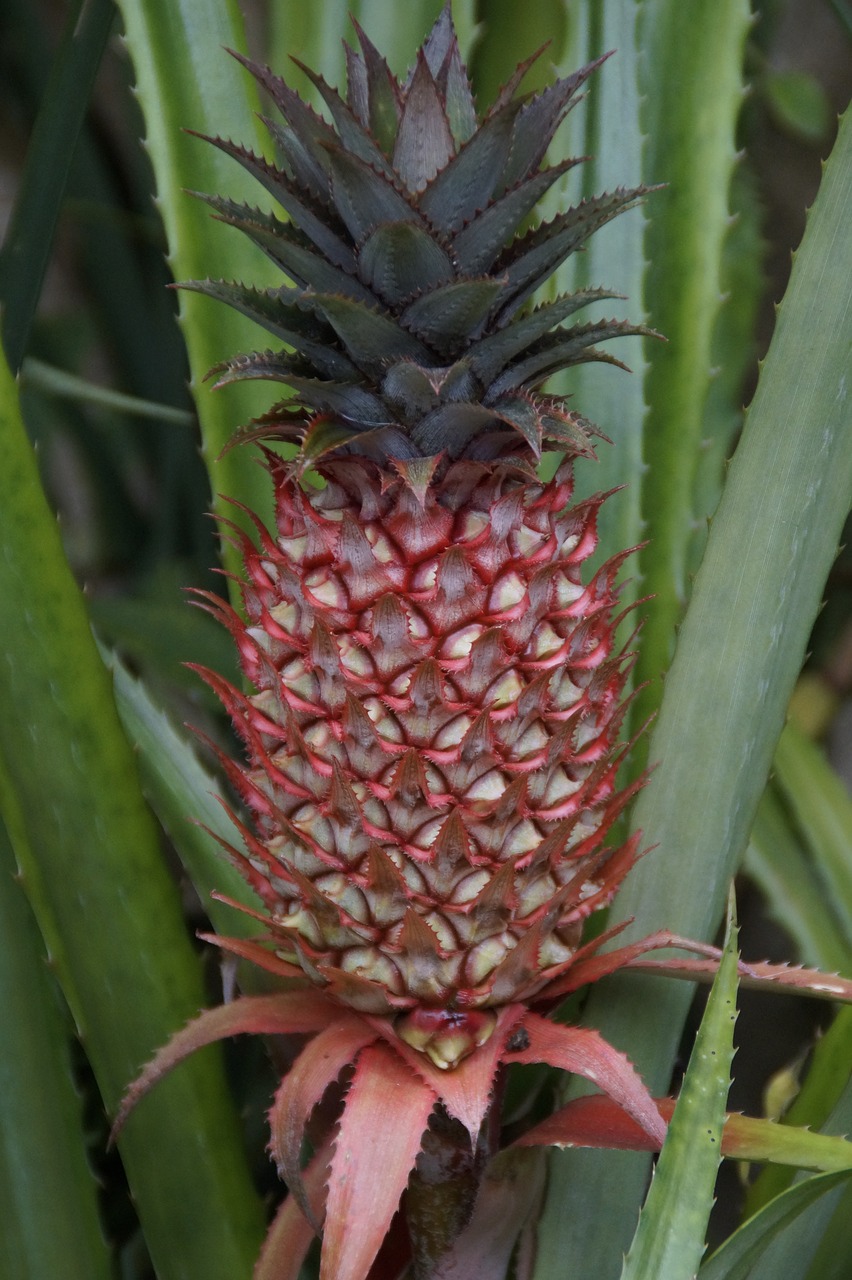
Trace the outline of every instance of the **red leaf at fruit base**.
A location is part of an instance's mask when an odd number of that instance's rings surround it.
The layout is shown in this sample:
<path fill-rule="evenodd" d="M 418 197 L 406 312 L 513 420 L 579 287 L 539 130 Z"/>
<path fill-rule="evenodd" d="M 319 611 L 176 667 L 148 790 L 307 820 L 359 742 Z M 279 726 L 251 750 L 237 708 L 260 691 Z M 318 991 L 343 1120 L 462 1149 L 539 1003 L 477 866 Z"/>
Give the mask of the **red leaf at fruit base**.
<path fill-rule="evenodd" d="M 420 1076 L 409 1069 L 387 1045 L 370 1045 L 360 1053 L 339 1126 L 329 1179 L 320 1280 L 363 1280 L 386 1235 L 421 1146 L 423 1134 L 438 1096 Z"/>

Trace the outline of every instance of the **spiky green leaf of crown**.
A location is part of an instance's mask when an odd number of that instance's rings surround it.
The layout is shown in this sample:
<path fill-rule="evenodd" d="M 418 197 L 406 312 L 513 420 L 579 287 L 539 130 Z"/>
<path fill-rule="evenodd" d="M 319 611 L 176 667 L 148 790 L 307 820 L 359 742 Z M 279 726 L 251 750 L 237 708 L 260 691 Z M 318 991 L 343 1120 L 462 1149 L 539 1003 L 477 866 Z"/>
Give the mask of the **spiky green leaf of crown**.
<path fill-rule="evenodd" d="M 325 103 L 331 122 L 314 112 L 281 78 L 241 57 L 280 111 L 285 124 L 266 120 L 280 160 L 274 164 L 227 140 L 210 139 L 261 181 L 286 212 L 288 221 L 220 197 L 204 196 L 222 219 L 244 231 L 294 283 L 265 290 L 213 280 L 188 284 L 246 313 L 287 346 L 232 358 L 218 369 L 219 383 L 256 378 L 284 382 L 294 394 L 242 434 L 296 441 L 305 467 L 332 451 L 354 453 L 402 466 L 422 456 L 537 459 L 546 448 L 588 455 L 594 426 L 538 390 L 551 374 L 586 360 L 620 363 L 597 345 L 607 339 L 644 331 L 617 319 L 568 326 L 563 323 L 591 302 L 620 296 L 603 289 L 581 290 L 524 311 L 532 294 L 592 233 L 640 199 L 646 189 L 623 189 L 584 201 L 521 235 L 517 230 L 550 187 L 577 161 L 543 165 L 546 149 L 600 59 L 532 96 L 516 92 L 530 62 L 520 65 L 480 123 L 447 4 L 403 84 L 357 25 L 360 52 L 347 47 L 348 91 L 345 99 L 313 72 L 302 67 Z"/>

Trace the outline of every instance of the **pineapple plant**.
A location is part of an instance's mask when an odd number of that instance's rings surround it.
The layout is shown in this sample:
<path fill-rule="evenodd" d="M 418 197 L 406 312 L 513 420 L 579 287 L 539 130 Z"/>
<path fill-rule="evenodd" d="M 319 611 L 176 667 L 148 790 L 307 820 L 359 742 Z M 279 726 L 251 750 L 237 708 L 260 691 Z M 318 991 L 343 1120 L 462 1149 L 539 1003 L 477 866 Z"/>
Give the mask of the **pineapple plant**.
<path fill-rule="evenodd" d="M 311 1036 L 282 1082 L 270 1113 L 273 1153 L 291 1192 L 264 1249 L 263 1274 L 289 1274 L 295 1215 L 324 1232 L 322 1276 L 358 1280 L 375 1264 L 403 1195 L 416 1274 L 431 1275 L 468 1222 L 499 1143 L 499 1111 L 507 1063 L 544 1063 L 586 1077 L 604 1093 L 596 1123 L 611 1145 L 660 1147 L 667 1117 L 626 1059 L 594 1032 L 544 1017 L 572 991 L 663 946 L 691 948 L 701 960 L 656 962 L 688 977 L 712 973 L 718 952 L 665 933 L 598 955 L 616 929 L 584 942 L 583 922 L 610 901 L 640 852 L 638 834 L 615 849 L 606 844 L 616 820 L 641 783 L 617 785 L 631 653 L 618 647 L 618 575 L 629 548 L 590 574 L 601 494 L 572 506 L 573 461 L 593 458 L 598 427 L 541 388 L 553 373 L 586 360 L 620 363 L 598 344 L 646 329 L 623 321 L 574 322 L 582 307 L 618 296 L 596 287 L 531 306 L 538 287 L 603 224 L 640 201 L 647 189 L 616 190 L 525 229 L 540 199 L 575 161 L 547 165 L 547 147 L 597 63 L 531 97 L 520 92 L 525 63 L 479 119 L 447 4 L 403 83 L 359 28 L 344 98 L 305 67 L 329 115 L 315 114 L 282 79 L 243 58 L 284 119 L 267 123 L 280 159 L 274 164 L 227 140 L 208 139 L 246 168 L 280 204 L 288 220 L 215 196 L 204 196 L 216 214 L 260 246 L 291 282 L 268 291 L 211 279 L 184 285 L 236 308 L 264 326 L 285 347 L 233 357 L 217 369 L 218 385 L 255 378 L 286 384 L 289 396 L 235 435 L 234 444 L 261 442 L 275 495 L 275 530 L 231 528 L 243 559 L 245 616 L 206 592 L 201 602 L 233 632 L 250 692 L 199 668 L 229 712 L 246 748 L 245 764 L 219 757 L 252 820 L 234 817 L 241 841 L 226 848 L 262 901 L 263 942 L 211 939 L 281 978 L 280 993 L 242 998 L 198 1018 L 159 1053 L 128 1093 L 118 1121 L 163 1072 L 202 1044 L 239 1032 Z M 301 1145 L 313 1113 L 348 1070 L 348 1090 L 306 1170 Z M 437 1231 L 428 1166 L 448 1150 L 463 1172 L 438 1180 L 442 1222 Z M 743 965 L 744 978 L 806 985 L 809 976 Z M 551 482 L 542 482 L 536 467 L 546 451 L 563 456 Z M 564 1121 L 529 1142 L 579 1141 Z M 836 981 L 825 994 L 849 996 L 848 984 Z M 392 1151 L 377 1126 L 394 1133 Z"/>

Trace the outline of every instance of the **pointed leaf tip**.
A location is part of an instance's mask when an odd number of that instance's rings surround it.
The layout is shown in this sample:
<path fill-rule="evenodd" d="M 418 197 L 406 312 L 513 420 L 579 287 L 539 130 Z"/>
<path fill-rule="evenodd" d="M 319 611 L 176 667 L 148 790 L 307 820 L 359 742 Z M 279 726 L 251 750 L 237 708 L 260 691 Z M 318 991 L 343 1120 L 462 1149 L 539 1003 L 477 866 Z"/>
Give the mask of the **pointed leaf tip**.
<path fill-rule="evenodd" d="M 321 1259 L 320 1280 L 364 1280 L 382 1244 L 421 1147 L 422 1138 L 437 1096 L 425 1081 L 409 1069 L 387 1045 L 370 1045 L 361 1051 L 344 1107 L 331 1164 L 326 1209 L 326 1226 Z"/>

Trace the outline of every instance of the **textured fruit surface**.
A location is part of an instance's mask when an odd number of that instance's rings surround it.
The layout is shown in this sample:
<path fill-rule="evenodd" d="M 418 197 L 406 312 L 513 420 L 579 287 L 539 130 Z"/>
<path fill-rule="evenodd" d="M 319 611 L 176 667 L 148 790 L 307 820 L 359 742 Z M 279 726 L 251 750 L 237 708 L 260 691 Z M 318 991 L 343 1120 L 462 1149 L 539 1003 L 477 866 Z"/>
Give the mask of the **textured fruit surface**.
<path fill-rule="evenodd" d="M 609 900 L 635 857 L 635 842 L 616 852 L 604 846 L 607 831 L 629 796 L 616 788 L 627 659 L 613 652 L 619 556 L 592 575 L 581 571 L 596 545 L 597 498 L 571 506 L 572 460 L 593 455 L 591 423 L 539 389 L 553 371 L 606 355 L 594 344 L 638 329 L 613 320 L 564 327 L 578 309 L 615 295 L 596 288 L 528 308 L 531 294 L 595 229 L 637 200 L 639 190 L 603 195 L 518 234 L 535 204 L 573 162 L 545 166 L 546 148 L 593 66 L 534 95 L 520 95 L 521 67 L 482 120 L 478 120 L 447 6 L 405 82 L 397 82 L 363 33 L 350 57 L 346 100 L 309 71 L 331 119 L 314 114 L 280 78 L 249 65 L 286 120 L 271 126 L 282 167 L 217 140 L 277 197 L 290 221 L 210 197 L 215 210 L 262 246 L 294 282 L 265 292 L 209 280 L 192 285 L 249 313 L 287 345 L 235 358 L 220 368 L 220 381 L 259 377 L 288 383 L 293 394 L 240 436 L 297 443 L 295 461 L 266 452 L 276 496 L 276 530 L 244 538 L 246 622 L 208 596 L 235 636 L 253 693 L 247 697 L 208 672 L 246 744 L 248 763 L 226 767 L 255 821 L 238 858 L 267 906 L 272 944 L 337 999 L 367 1014 L 395 1015 L 412 1044 L 422 1037 L 416 1010 L 448 1014 L 452 1057 L 462 1013 L 529 999 L 572 963 L 586 915 Z M 534 468 L 548 448 L 564 454 L 557 476 L 545 485 Z"/>

